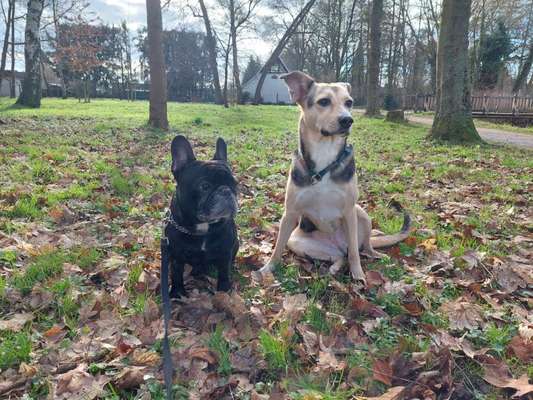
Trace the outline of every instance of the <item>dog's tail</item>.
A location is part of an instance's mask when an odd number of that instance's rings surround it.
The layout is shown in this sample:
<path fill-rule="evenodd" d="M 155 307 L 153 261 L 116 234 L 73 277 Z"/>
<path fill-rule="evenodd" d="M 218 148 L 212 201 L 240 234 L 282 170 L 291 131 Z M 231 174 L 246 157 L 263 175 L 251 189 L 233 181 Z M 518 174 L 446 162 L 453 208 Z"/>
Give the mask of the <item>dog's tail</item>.
<path fill-rule="evenodd" d="M 375 236 L 371 237 L 370 242 L 373 248 L 383 248 L 392 246 L 404 240 L 409 236 L 409 232 L 411 228 L 411 218 L 407 211 L 404 210 L 400 203 L 399 203 L 394 199 L 390 201 L 389 206 L 399 212 L 403 213 L 404 218 L 402 227 L 399 233 L 389 235 L 379 236 Z"/>

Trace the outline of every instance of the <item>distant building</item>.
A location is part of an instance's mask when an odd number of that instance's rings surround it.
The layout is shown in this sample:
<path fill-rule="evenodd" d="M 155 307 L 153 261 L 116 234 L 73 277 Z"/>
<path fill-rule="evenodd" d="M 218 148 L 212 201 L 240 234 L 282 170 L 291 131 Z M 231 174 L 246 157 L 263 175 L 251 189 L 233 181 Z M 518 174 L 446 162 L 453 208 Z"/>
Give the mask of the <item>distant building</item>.
<path fill-rule="evenodd" d="M 11 71 L 4 71 L 2 74 L 2 79 L 0 87 L 0 97 L 3 96 L 10 97 L 10 88 L 12 77 Z M 22 82 L 24 78 L 24 72 L 15 71 L 15 96 L 18 97 L 21 91 L 22 87 Z"/>
<path fill-rule="evenodd" d="M 275 62 L 267 73 L 265 80 L 261 89 L 262 104 L 290 104 L 292 103 L 287 86 L 283 80 L 279 78 L 279 75 L 290 72 L 279 56 L 276 62 Z M 252 78 L 242 84 L 243 92 L 250 100 L 253 100 L 255 96 L 255 92 L 261 75 L 261 70 L 252 77 Z"/>
<path fill-rule="evenodd" d="M 61 97 L 61 83 L 60 79 L 49 64 L 45 63 L 42 68 L 42 74 L 41 85 L 43 92 L 43 96 L 54 97 Z M 2 72 L 2 80 L 0 88 L 0 96 L 10 97 L 10 88 L 12 77 L 11 70 Z M 22 86 L 26 72 L 15 71 L 15 97 L 19 96 L 22 90 Z"/>

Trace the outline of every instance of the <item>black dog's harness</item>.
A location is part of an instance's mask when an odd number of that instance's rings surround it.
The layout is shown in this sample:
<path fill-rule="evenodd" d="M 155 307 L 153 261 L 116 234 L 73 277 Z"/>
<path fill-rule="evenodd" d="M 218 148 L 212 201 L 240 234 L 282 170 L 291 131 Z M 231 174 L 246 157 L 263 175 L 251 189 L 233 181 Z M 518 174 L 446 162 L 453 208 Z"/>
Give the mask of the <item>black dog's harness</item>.
<path fill-rule="evenodd" d="M 343 150 L 333 162 L 328 165 L 323 169 L 317 172 L 307 164 L 304 158 L 300 154 L 300 157 L 305 165 L 307 167 L 311 182 L 311 186 L 312 185 L 316 184 L 322 180 L 327 173 L 332 171 L 336 169 L 347 159 L 353 155 L 353 145 L 346 145 Z"/>
<path fill-rule="evenodd" d="M 169 224 L 182 233 L 193 236 L 202 236 L 207 234 L 210 226 L 220 222 L 220 220 L 213 221 L 209 223 L 196 225 L 193 231 L 178 224 L 174 219 L 171 210 L 168 209 L 163 219 L 161 242 L 161 264 L 160 279 L 162 303 L 164 323 L 163 354 L 163 371 L 166 390 L 166 396 L 167 400 L 172 400 L 172 390 L 173 368 L 168 337 L 168 328 L 171 308 L 170 305 L 169 284 L 168 280 L 170 259 L 170 243 L 166 231 Z"/>

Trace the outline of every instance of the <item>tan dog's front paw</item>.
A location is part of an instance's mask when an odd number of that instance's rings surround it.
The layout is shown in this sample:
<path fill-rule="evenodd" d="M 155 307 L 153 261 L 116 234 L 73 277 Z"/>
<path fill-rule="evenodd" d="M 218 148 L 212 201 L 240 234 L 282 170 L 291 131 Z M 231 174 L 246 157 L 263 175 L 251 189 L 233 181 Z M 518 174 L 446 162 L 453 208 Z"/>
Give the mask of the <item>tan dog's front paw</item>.
<path fill-rule="evenodd" d="M 261 282 L 264 280 L 265 276 L 271 275 L 273 271 L 276 264 L 275 262 L 269 261 L 268 263 L 263 266 L 263 267 L 256 271 L 253 271 L 251 275 L 255 282 Z"/>
<path fill-rule="evenodd" d="M 357 281 L 362 282 L 366 287 L 366 278 L 361 266 L 360 263 L 350 263 L 350 271 L 352 276 L 355 281 Z"/>

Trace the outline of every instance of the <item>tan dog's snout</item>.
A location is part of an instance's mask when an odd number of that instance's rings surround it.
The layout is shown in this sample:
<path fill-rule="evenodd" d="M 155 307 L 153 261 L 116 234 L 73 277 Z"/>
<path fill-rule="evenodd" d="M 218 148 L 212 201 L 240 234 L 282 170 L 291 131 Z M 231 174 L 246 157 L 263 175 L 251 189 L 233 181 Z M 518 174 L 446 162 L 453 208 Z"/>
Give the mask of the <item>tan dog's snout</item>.
<path fill-rule="evenodd" d="M 338 120 L 340 128 L 348 130 L 352 125 L 354 121 L 350 114 L 346 115 L 341 115 Z"/>

